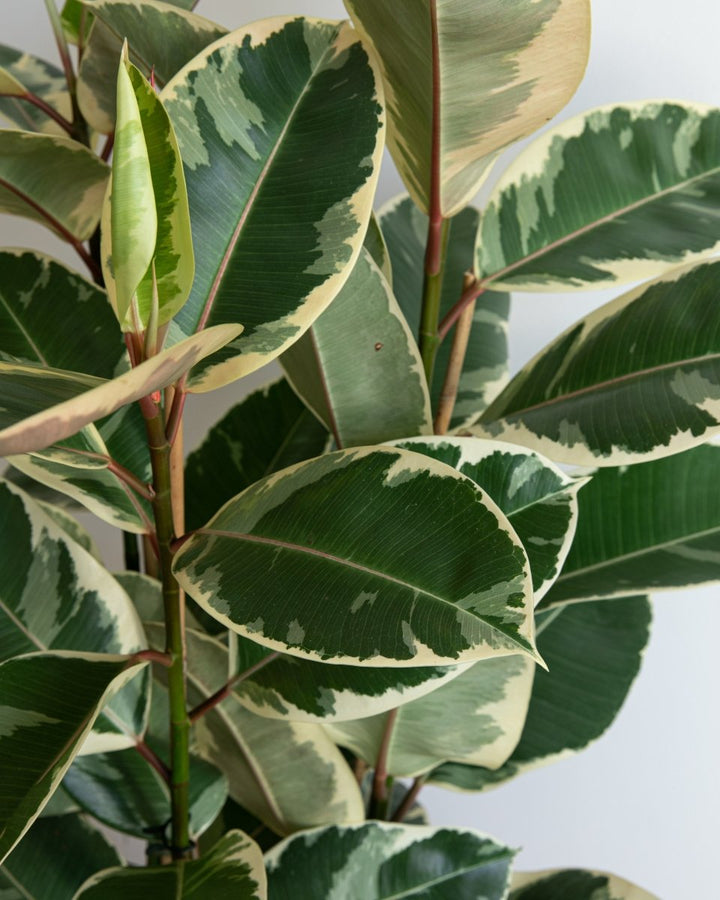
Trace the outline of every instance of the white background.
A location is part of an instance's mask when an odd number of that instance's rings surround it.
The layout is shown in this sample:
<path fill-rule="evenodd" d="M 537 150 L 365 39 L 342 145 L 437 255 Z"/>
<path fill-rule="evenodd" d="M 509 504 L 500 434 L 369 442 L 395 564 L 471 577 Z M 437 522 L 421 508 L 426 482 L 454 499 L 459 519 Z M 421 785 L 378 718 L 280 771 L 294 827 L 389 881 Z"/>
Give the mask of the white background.
<path fill-rule="evenodd" d="M 717 774 L 720 708 L 716 698 L 720 677 L 718 588 L 713 587 L 662 594 L 656 598 L 654 632 L 641 673 L 619 718 L 600 742 L 573 759 L 528 774 L 486 795 L 463 795 L 427 788 L 423 796 L 433 823 L 476 827 L 522 850 L 518 861 L 521 869 L 580 866 L 611 870 L 635 881 L 665 900 L 719 897 L 715 869 L 720 825 L 720 779 Z M 713 103 L 720 103 L 720 5 L 710 0 L 595 0 L 592 54 L 585 81 L 559 119 L 608 102 L 665 97 Z M 515 370 L 567 325 L 617 292 L 561 295 L 515 295 L 511 323 L 511 367 Z M 201 0 L 198 12 L 231 28 L 268 15 L 301 14 L 330 18 L 346 17 L 340 0 Z M 3 24 L 1 40 L 54 60 L 54 49 L 41 0 L 0 2 Z M 0 216 L 0 245 L 41 247 L 75 266 L 73 255 L 45 232 L 18 220 Z M 187 446 L 197 445 L 209 424 L 247 388 L 235 385 L 214 394 L 199 411 L 197 401 L 191 405 Z M 390 163 L 385 164 L 377 202 L 381 203 L 402 189 Z M 119 565 L 114 542 L 107 558 L 110 565 Z"/>

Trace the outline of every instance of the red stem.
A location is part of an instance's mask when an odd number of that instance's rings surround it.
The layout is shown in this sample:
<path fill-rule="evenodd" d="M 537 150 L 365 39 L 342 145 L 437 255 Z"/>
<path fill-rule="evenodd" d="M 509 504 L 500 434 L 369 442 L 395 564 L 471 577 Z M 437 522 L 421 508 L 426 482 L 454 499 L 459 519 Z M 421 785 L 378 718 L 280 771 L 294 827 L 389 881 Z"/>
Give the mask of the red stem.
<path fill-rule="evenodd" d="M 135 744 L 135 748 L 140 754 L 161 776 L 166 783 L 170 784 L 170 770 L 166 765 L 148 745 L 144 741 L 140 740 Z"/>
<path fill-rule="evenodd" d="M 390 820 L 396 822 L 402 822 L 405 818 L 415 802 L 421 790 L 425 783 L 427 776 L 420 776 L 415 778 L 412 785 L 408 791 L 397 809 Z"/>
<path fill-rule="evenodd" d="M 192 724 L 229 696 L 235 686 L 269 664 L 275 661 L 280 656 L 280 652 L 274 652 L 265 657 L 257 663 L 241 673 L 235 676 L 212 695 L 188 713 Z"/>
<path fill-rule="evenodd" d="M 440 323 L 438 330 L 440 341 L 442 341 L 466 308 L 470 304 L 485 291 L 485 284 L 474 278 L 464 290 L 459 300 L 449 311 Z"/>
<path fill-rule="evenodd" d="M 58 124 L 69 136 L 73 137 L 73 128 L 72 123 L 67 120 L 56 110 L 35 94 L 29 91 L 24 94 L 20 95 L 5 93 L 0 93 L 0 97 L 12 97 L 19 100 L 23 100 L 35 106 Z"/>

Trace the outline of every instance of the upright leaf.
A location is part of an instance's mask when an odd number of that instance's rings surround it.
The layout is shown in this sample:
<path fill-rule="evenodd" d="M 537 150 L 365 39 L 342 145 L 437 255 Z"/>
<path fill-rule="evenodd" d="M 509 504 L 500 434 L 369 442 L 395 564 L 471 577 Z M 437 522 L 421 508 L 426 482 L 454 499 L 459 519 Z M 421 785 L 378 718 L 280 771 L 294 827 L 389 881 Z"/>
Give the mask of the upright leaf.
<path fill-rule="evenodd" d="M 87 878 L 101 869 L 122 864 L 117 851 L 100 832 L 79 814 L 38 818 L 0 868 L 0 895 L 5 900 L 72 900 L 76 891 Z"/>
<path fill-rule="evenodd" d="M 509 294 L 486 291 L 477 300 L 451 424 L 453 428 L 469 423 L 477 417 L 505 384 L 508 378 L 508 351 L 507 336 L 509 309 Z M 419 338 L 423 289 L 424 257 L 429 219 L 403 194 L 382 208 L 379 215 L 393 269 L 393 288 L 399 304 L 413 334 Z M 439 316 L 444 316 L 461 297 L 465 272 L 473 269 L 475 244 L 479 218 L 477 211 L 468 207 L 450 221 Z M 432 407 L 436 410 L 449 361 L 454 333 L 453 328 L 439 347 L 431 387 Z"/>
<path fill-rule="evenodd" d="M 640 462 L 672 454 L 701 443 L 720 430 L 720 312 L 716 299 L 720 284 L 720 263 L 710 263 L 673 271 L 606 304 L 575 324 L 528 363 L 479 419 L 472 432 L 530 446 L 559 461 L 584 465 L 612 466 Z"/>
<path fill-rule="evenodd" d="M 188 62 L 207 46 L 225 34 L 225 28 L 189 11 L 190 3 L 156 2 L 152 0 L 82 0 L 88 14 L 93 13 L 94 21 L 78 72 L 78 101 L 84 117 L 97 132 L 108 133 L 115 127 L 116 109 L 115 83 L 118 61 L 124 39 L 128 41 L 131 60 L 148 79 L 153 74 L 160 89 Z"/>
<path fill-rule="evenodd" d="M 470 0 L 344 0 L 359 32 L 370 41 L 380 58 L 388 100 L 390 150 L 412 199 L 426 213 L 433 204 L 447 218 L 459 212 L 478 190 L 497 152 L 541 127 L 565 105 L 575 91 L 584 73 L 589 50 L 590 9 L 588 0 L 513 0 L 501 4 Z"/>
<path fill-rule="evenodd" d="M 424 666 L 456 663 L 521 652 L 534 657 L 529 575 L 525 554 L 507 520 L 475 484 L 449 467 L 408 451 L 388 448 L 366 449 L 332 453 L 261 480 L 226 505 L 205 527 L 195 532 L 174 557 L 174 571 L 182 587 L 210 614 L 240 634 L 269 647 L 315 660 L 379 666 Z"/>
<path fill-rule="evenodd" d="M 512 878 L 510 900 L 557 900 L 561 897 L 567 897 L 573 900 L 604 900 L 610 896 L 613 900 L 659 900 L 655 896 L 628 882 L 612 874 L 575 869 L 524 873 L 515 873 Z"/>
<path fill-rule="evenodd" d="M 222 837 L 211 851 L 198 860 L 176 861 L 171 865 L 151 868 L 115 868 L 101 872 L 87 880 L 76 895 L 77 900 L 126 900 L 128 896 L 167 898 L 178 900 L 267 900 L 266 879 L 261 851 L 255 842 L 240 831 L 231 831 Z"/>
<path fill-rule="evenodd" d="M 33 94 L 69 121 L 72 115 L 70 99 L 63 71 L 40 58 L 0 43 L 0 114 L 21 129 L 54 134 L 63 134 L 61 127 L 43 111 L 25 99 L 28 93 Z"/>
<path fill-rule="evenodd" d="M 353 29 L 347 24 L 297 18 L 272 18 L 232 33 L 195 58 L 163 90 L 162 97 L 176 130 L 186 172 L 191 218 L 195 225 L 196 276 L 190 298 L 177 317 L 171 339 L 190 334 L 207 324 L 239 322 L 245 326 L 244 336 L 196 370 L 190 383 L 191 390 L 205 391 L 243 376 L 278 355 L 303 333 L 343 286 L 357 257 L 369 219 L 384 136 L 382 98 L 373 63 Z"/>
<path fill-rule="evenodd" d="M 545 133 L 516 158 L 493 190 L 485 210 L 478 239 L 477 266 L 481 277 L 495 288 L 546 291 L 598 288 L 656 276 L 671 267 L 715 252 L 720 246 L 720 111 L 705 105 L 655 101 L 602 107 L 573 118 Z"/>
<path fill-rule="evenodd" d="M 447 829 L 370 822 L 352 827 L 332 827 L 305 832 L 284 841 L 266 855 L 269 895 L 274 900 L 295 900 L 298 884 L 312 885 L 317 897 L 342 897 L 354 900 L 391 900 L 403 897 L 419 897 L 435 900 L 451 897 L 455 900 L 502 900 L 506 897 L 514 851 L 477 832 L 469 830 Z"/>
<path fill-rule="evenodd" d="M 417 345 L 387 282 L 367 250 L 363 249 L 347 281 L 328 309 L 315 321 L 310 329 L 282 355 L 282 365 L 291 384 L 333 436 L 339 448 L 379 443 L 388 439 L 431 433 L 432 427 L 429 394 Z"/>
<path fill-rule="evenodd" d="M 58 650 L 130 654 L 147 646 L 141 625 L 127 595 L 102 566 L 76 543 L 31 500 L 18 489 L 0 481 L 0 518 L 4 550 L 0 566 L 0 660 L 35 651 Z M 142 672 L 113 699 L 98 721 L 86 750 L 95 751 L 132 746 L 144 731 L 148 704 L 148 673 Z"/>
<path fill-rule="evenodd" d="M 624 468 L 599 470 L 579 496 L 580 514 L 577 534 L 563 571 L 542 604 L 543 609 L 570 602 L 674 588 L 720 580 L 720 446 L 706 445 L 668 458 Z"/>
<path fill-rule="evenodd" d="M 108 166 L 86 147 L 66 137 L 9 130 L 0 130 L 0 212 L 24 217 L 43 224 L 63 240 L 76 244 L 88 239 L 98 226 L 109 172 Z"/>
<path fill-rule="evenodd" d="M 493 787 L 526 771 L 558 760 L 583 749 L 602 735 L 618 713 L 639 670 L 643 652 L 649 636 L 650 608 L 647 598 L 634 597 L 615 600 L 595 601 L 546 612 L 538 615 L 538 646 L 548 665 L 548 672 L 536 670 L 528 711 L 519 743 L 505 764 L 496 770 L 468 765 L 449 763 L 441 766 L 432 773 L 430 781 L 461 790 L 478 791 Z"/>
<path fill-rule="evenodd" d="M 4 704 L 0 707 L 0 863 L 4 860 L 33 822 L 56 788 L 90 730 L 107 696 L 132 674 L 133 658 L 57 652 L 32 654 L 13 658 L 0 664 L 0 695 Z"/>

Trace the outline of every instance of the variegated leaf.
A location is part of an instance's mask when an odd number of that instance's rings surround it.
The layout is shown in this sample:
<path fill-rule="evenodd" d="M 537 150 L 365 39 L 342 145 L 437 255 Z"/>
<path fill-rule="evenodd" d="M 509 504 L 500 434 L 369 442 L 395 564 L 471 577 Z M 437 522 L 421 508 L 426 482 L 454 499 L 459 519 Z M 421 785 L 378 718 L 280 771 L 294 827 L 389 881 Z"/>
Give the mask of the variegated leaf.
<path fill-rule="evenodd" d="M 432 433 L 430 401 L 421 358 L 414 338 L 385 278 L 364 247 L 346 283 L 334 300 L 305 334 L 282 355 L 281 362 L 290 383 L 335 439 L 338 448 L 375 444 L 389 439 Z"/>
<path fill-rule="evenodd" d="M 632 291 L 590 313 L 566 331 L 525 366 L 485 412 L 471 432 L 529 446 L 563 463 L 608 466 L 641 462 L 677 453 L 702 443 L 720 431 L 720 309 L 716 301 L 720 285 L 720 262 L 678 269 Z"/>
<path fill-rule="evenodd" d="M 378 758 L 387 729 L 391 728 L 386 762 L 388 775 L 397 776 L 419 776 L 448 761 L 461 762 L 495 769 L 506 761 L 517 745 L 527 711 L 533 679 L 534 664 L 525 657 L 517 655 L 478 662 L 450 682 L 417 699 L 403 705 L 394 713 L 365 717 L 352 721 L 342 721 L 325 726 L 335 741 L 372 765 Z M 389 724 L 388 715 L 394 715 L 393 723 Z"/>
<path fill-rule="evenodd" d="M 100 832 L 79 814 L 38 818 L 0 868 L 0 896 L 5 900 L 70 900 L 83 882 L 98 870 L 122 864 L 117 851 Z"/>
<path fill-rule="evenodd" d="M 449 762 L 435 770 L 429 778 L 433 782 L 459 790 L 476 791 L 485 790 L 536 767 L 554 762 L 580 751 L 599 738 L 610 725 L 622 706 L 640 666 L 643 652 L 649 636 L 650 607 L 646 597 L 633 597 L 614 600 L 593 601 L 538 614 L 538 647 L 548 665 L 547 673 L 536 669 L 530 702 L 520 741 L 506 763 L 497 770 Z"/>
<path fill-rule="evenodd" d="M 70 98 L 62 70 L 40 58 L 28 53 L 24 53 L 6 45 L 0 44 L 0 108 L 0 115 L 21 129 L 52 134 L 64 134 L 63 129 L 47 114 L 24 98 L 30 92 L 47 104 L 66 119 L 71 119 L 72 114 Z"/>
<path fill-rule="evenodd" d="M 503 900 L 507 895 L 512 861 L 515 851 L 476 831 L 368 822 L 354 827 L 332 827 L 302 833 L 280 843 L 265 856 L 268 878 L 269 895 L 272 900 L 296 900 L 298 884 L 311 885 L 315 896 L 330 900 L 389 900 L 404 897 L 421 897 L 427 900 L 440 900 L 451 897 L 455 900 Z"/>
<path fill-rule="evenodd" d="M 290 468 L 258 482 L 227 504 L 212 520 L 184 543 L 174 558 L 174 572 L 181 586 L 210 614 L 240 634 L 273 649 L 319 661 L 376 666 L 433 666 L 525 652 L 535 659 L 528 564 L 523 550 L 506 518 L 471 480 L 428 457 L 393 448 L 365 448 L 336 452 Z"/>
<path fill-rule="evenodd" d="M 89 532 L 65 509 L 54 504 L 36 500 L 37 504 L 46 515 L 56 523 L 74 542 L 78 544 L 101 564 L 102 560 L 98 546 Z"/>
<path fill-rule="evenodd" d="M 0 409 L 0 455 L 5 456 L 43 449 L 74 434 L 89 423 L 109 415 L 122 407 L 173 383 L 198 361 L 235 338 L 242 326 L 222 325 L 206 330 L 150 358 L 130 371 L 108 381 L 76 373 L 30 365 L 0 362 L 0 387 L 4 393 L 3 402 L 8 405 Z"/>
<path fill-rule="evenodd" d="M 108 166 L 86 147 L 66 137 L 9 130 L 0 130 L 0 212 L 24 217 L 45 225 L 63 240 L 77 244 L 89 238 L 98 225 L 109 172 Z M 66 189 L 69 184 L 73 186 L 72 190 Z"/>
<path fill-rule="evenodd" d="M 589 51 L 590 7 L 588 0 L 513 0 L 503 3 L 456 0 L 345 0 L 346 6 L 361 34 L 369 40 L 380 57 L 388 102 L 389 146 L 406 186 L 416 204 L 427 213 L 432 205 L 446 218 L 459 212 L 478 190 L 497 152 L 541 127 L 567 103 L 583 76 Z"/>
<path fill-rule="evenodd" d="M 35 651 L 61 650 L 129 654 L 144 648 L 146 642 L 140 622 L 128 597 L 108 572 L 45 514 L 39 506 L 16 487 L 0 481 L 0 515 L 4 551 L 0 562 L 0 660 Z M 149 673 L 142 672 L 114 697 L 97 722 L 94 731 L 82 752 L 100 752 L 134 745 L 144 731 L 149 699 Z"/>
<path fill-rule="evenodd" d="M 374 212 L 370 217 L 363 245 L 365 250 L 369 253 L 377 267 L 379 268 L 388 284 L 392 285 L 393 281 L 392 276 L 392 267 L 388 247 L 376 216 Z"/>
<path fill-rule="evenodd" d="M 278 834 L 288 834 L 298 829 L 334 822 L 355 822 L 363 819 L 363 806 L 359 788 L 352 772 L 337 748 L 320 725 L 279 721 L 258 716 L 244 708 L 235 696 L 231 695 L 199 719 L 195 726 L 199 751 L 222 769 L 228 778 L 230 796 Z M 219 641 L 191 631 L 188 635 L 188 694 L 191 704 L 196 706 L 208 699 L 227 682 L 229 667 L 227 650 Z"/>
<path fill-rule="evenodd" d="M 167 323 L 183 305 L 191 289 L 194 272 L 194 260 L 185 181 L 175 134 L 166 112 L 155 91 L 129 59 L 125 50 L 118 77 L 118 113 L 113 154 L 113 173 L 103 212 L 102 251 L 103 269 L 110 299 L 124 331 L 136 330 L 137 322 L 145 329 L 151 320 L 158 326 Z M 136 302 L 135 315 L 131 314 L 132 302 Z"/>
<path fill-rule="evenodd" d="M 571 478 L 542 456 L 515 445 L 473 438 L 435 437 L 394 442 L 396 446 L 421 453 L 453 467 L 479 485 L 501 509 L 523 544 L 529 560 L 532 575 L 535 605 L 545 595 L 559 575 L 572 544 L 578 517 L 577 491 L 586 483 L 584 479 Z"/>
<path fill-rule="evenodd" d="M 116 830 L 147 840 L 149 835 L 163 835 L 171 813 L 170 791 L 166 781 L 133 749 L 77 758 L 66 774 L 62 784 L 64 790 L 87 812 L 100 822 Z M 227 796 L 227 780 L 222 772 L 204 760 L 191 756 L 190 768 L 189 811 L 190 834 L 195 839 L 206 831 L 220 812 Z"/>
<path fill-rule="evenodd" d="M 516 873 L 512 876 L 510 900 L 558 900 L 561 896 L 576 900 L 651 900 L 659 899 L 635 885 L 612 874 L 576 869 Z"/>
<path fill-rule="evenodd" d="M 573 290 L 579 287 L 597 288 L 654 277 L 671 267 L 713 253 L 720 247 L 720 110 L 708 106 L 664 101 L 645 102 L 602 107 L 568 120 L 537 139 L 514 161 L 494 188 L 484 212 L 478 239 L 477 267 L 481 278 L 495 288 L 537 291 Z"/>
<path fill-rule="evenodd" d="M 579 497 L 580 514 L 577 535 L 562 572 L 542 604 L 543 609 L 576 601 L 657 591 L 720 580 L 720 446 L 707 445 L 664 459 L 628 467 L 598 470 Z"/>
<path fill-rule="evenodd" d="M 507 334 L 510 299 L 509 294 L 487 291 L 477 301 L 451 424 L 452 428 L 471 423 L 508 381 L 508 345 Z M 425 248 L 428 220 L 407 195 L 402 195 L 384 206 L 378 213 L 391 260 L 395 295 L 414 335 L 418 338 L 420 330 Z M 460 298 L 465 272 L 472 269 L 479 214 L 473 208 L 466 208 L 449 222 L 449 233 L 439 316 L 443 317 Z M 431 390 L 432 406 L 436 411 L 449 361 L 454 333 L 453 328 L 441 344 L 437 354 Z"/>
<path fill-rule="evenodd" d="M 84 0 L 85 9 L 95 17 L 78 73 L 78 101 L 84 117 L 97 132 L 108 133 L 115 127 L 116 105 L 115 87 L 118 61 L 124 39 L 128 40 L 131 60 L 148 79 L 153 74 L 157 85 L 161 88 L 189 61 L 211 43 L 226 33 L 225 28 L 189 11 L 178 3 L 155 2 L 151 0 Z"/>
<path fill-rule="evenodd" d="M 283 379 L 249 395 L 210 430 L 203 444 L 188 457 L 185 470 L 186 492 L 186 517 L 188 529 L 195 529 L 205 524 L 228 500 L 262 478 L 288 466 L 322 454 L 326 448 L 330 436 Z"/>
<path fill-rule="evenodd" d="M 55 790 L 89 732 L 108 695 L 134 674 L 133 657 L 57 652 L 53 653 L 36 653 L 7 660 L 0 664 L 0 773 L 0 863 L 4 860 L 36 818 Z"/>
<path fill-rule="evenodd" d="M 145 898 L 152 897 L 182 900 L 267 900 L 266 879 L 261 851 L 251 838 L 239 831 L 231 831 L 222 837 L 202 859 L 175 861 L 172 865 L 146 868 L 116 868 L 100 872 L 88 879 L 75 896 L 79 900 L 125 900 L 129 897 Z"/>
<path fill-rule="evenodd" d="M 195 229 L 196 278 L 189 300 L 177 316 L 171 339 L 214 323 L 241 322 L 245 327 L 243 338 L 204 363 L 190 378 L 190 390 L 203 391 L 226 384 L 265 364 L 302 335 L 345 283 L 360 250 L 369 219 L 383 142 L 384 124 L 379 77 L 357 34 L 348 24 L 298 18 L 272 18 L 232 33 L 201 53 L 168 84 L 161 95 L 176 130 L 185 167 L 191 216 Z"/>

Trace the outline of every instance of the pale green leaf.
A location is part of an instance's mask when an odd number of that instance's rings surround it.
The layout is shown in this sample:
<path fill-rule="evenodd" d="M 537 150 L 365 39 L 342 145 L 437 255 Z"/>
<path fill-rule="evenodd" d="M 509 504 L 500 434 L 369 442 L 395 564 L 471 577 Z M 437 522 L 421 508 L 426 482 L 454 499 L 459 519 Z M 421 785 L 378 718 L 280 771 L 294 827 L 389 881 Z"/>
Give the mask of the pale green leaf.
<path fill-rule="evenodd" d="M 522 652 L 534 657 L 530 575 L 524 551 L 505 517 L 475 484 L 446 465 L 408 451 L 391 448 L 366 448 L 333 453 L 295 466 L 260 481 L 229 502 L 206 526 L 195 532 L 174 557 L 174 572 L 180 584 L 206 611 L 238 633 L 271 648 L 309 659 L 375 666 L 422 666 L 451 664 Z"/>
<path fill-rule="evenodd" d="M 720 262 L 677 269 L 610 302 L 578 321 L 527 364 L 483 414 L 471 432 L 529 446 L 560 462 L 607 466 L 640 462 L 673 454 L 702 443 L 720 431 L 720 308 L 716 300 L 720 289 Z"/>
<path fill-rule="evenodd" d="M 282 355 L 281 362 L 291 385 L 332 435 L 338 448 L 373 444 L 395 438 L 432 433 L 430 402 L 421 358 L 414 338 L 386 280 L 364 247 L 344 287 L 307 332 Z"/>
<path fill-rule="evenodd" d="M 427 213 L 434 201 L 445 218 L 458 213 L 478 190 L 497 152 L 540 128 L 568 102 L 583 76 L 589 51 L 590 7 L 588 0 L 512 0 L 492 3 L 464 0 L 344 0 L 359 32 L 370 41 L 380 58 L 387 97 L 389 121 L 389 146 L 406 186 L 417 205 Z"/>
<path fill-rule="evenodd" d="M 184 162 L 195 247 L 196 275 L 190 298 L 177 317 L 169 339 L 191 334 L 206 324 L 241 322 L 246 327 L 242 337 L 193 372 L 189 384 L 192 391 L 203 391 L 226 384 L 265 364 L 302 335 L 343 286 L 360 250 L 369 219 L 383 144 L 384 127 L 381 91 L 373 63 L 354 30 L 346 23 L 278 17 L 235 31 L 196 57 L 165 87 L 161 96 L 175 128 Z"/>
<path fill-rule="evenodd" d="M 720 246 L 720 111 L 710 106 L 658 100 L 602 107 L 575 117 L 546 132 L 514 160 L 494 189 L 484 212 L 478 239 L 477 267 L 481 278 L 495 288 L 508 290 L 551 291 L 604 287 L 653 277 L 680 263 L 688 263 L 717 251 Z"/>
<path fill-rule="evenodd" d="M 612 874 L 576 869 L 515 873 L 512 878 L 509 900 L 558 900 L 562 897 L 571 900 L 647 900 L 660 900 L 658 898 L 635 885 Z"/>
<path fill-rule="evenodd" d="M 0 115 L 21 129 L 52 134 L 65 134 L 64 130 L 50 117 L 36 106 L 21 98 L 29 92 L 35 95 L 67 119 L 71 118 L 71 105 L 64 74 L 59 68 L 31 54 L 22 52 L 6 45 L 0 44 L 0 95 Z"/>

